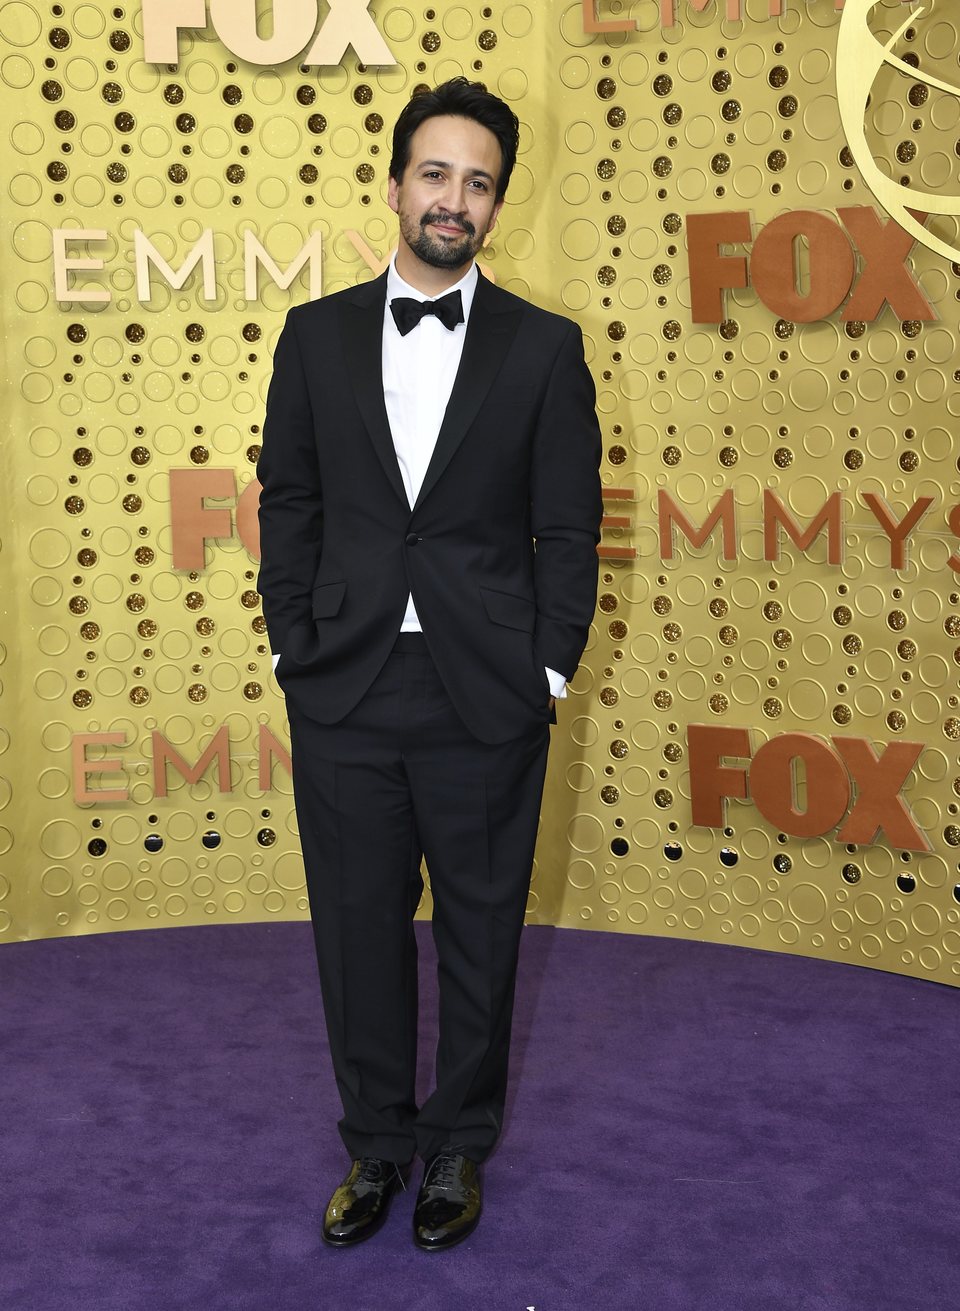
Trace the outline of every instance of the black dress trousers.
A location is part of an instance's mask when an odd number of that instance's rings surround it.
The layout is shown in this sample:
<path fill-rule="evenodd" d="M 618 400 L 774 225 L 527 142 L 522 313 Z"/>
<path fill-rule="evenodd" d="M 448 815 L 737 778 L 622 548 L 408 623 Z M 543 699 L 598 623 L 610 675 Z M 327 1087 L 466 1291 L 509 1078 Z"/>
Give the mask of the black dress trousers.
<path fill-rule="evenodd" d="M 481 1162 L 496 1144 L 503 1117 L 517 955 L 530 879 L 549 740 L 547 721 L 503 744 L 484 744 L 468 732 L 451 704 L 421 635 L 402 635 L 372 687 L 345 719 L 334 725 L 320 723 L 289 707 L 294 788 L 332 1060 L 344 1111 L 339 1129 L 350 1156 L 372 1155 L 402 1163 L 450 1146 Z M 434 902 L 433 931 L 438 956 L 439 1024 L 435 1089 L 421 1108 L 416 1106 L 417 956 L 412 920 L 422 892 L 421 861 L 425 855 Z"/>

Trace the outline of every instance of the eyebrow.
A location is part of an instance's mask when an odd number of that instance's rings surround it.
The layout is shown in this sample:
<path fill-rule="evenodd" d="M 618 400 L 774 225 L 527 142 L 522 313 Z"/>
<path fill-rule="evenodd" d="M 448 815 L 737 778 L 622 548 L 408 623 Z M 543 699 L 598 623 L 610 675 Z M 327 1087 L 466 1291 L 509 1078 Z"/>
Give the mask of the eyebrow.
<path fill-rule="evenodd" d="M 437 167 L 448 169 L 452 167 L 448 161 L 434 160 L 423 160 L 418 166 L 419 168 L 430 167 Z M 482 177 L 492 182 L 494 181 L 493 176 L 486 171 L 477 167 L 466 170 L 470 176 Z"/>

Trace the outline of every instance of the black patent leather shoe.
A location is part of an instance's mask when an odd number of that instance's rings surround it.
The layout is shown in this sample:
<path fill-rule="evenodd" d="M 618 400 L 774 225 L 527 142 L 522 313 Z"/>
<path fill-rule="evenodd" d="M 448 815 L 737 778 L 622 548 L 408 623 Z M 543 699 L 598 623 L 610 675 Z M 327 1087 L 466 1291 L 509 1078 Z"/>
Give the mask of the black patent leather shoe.
<path fill-rule="evenodd" d="M 323 1241 L 332 1246 L 344 1247 L 363 1241 L 377 1232 L 385 1221 L 392 1196 L 398 1185 L 403 1187 L 403 1171 L 396 1163 L 373 1157 L 363 1157 L 352 1162 L 351 1169 L 331 1198 L 325 1212 L 322 1230 Z"/>
<path fill-rule="evenodd" d="M 468 1157 L 453 1151 L 439 1152 L 427 1162 L 414 1213 L 414 1236 L 417 1246 L 425 1250 L 440 1250 L 453 1246 L 467 1237 L 477 1225 L 481 1212 L 481 1194 L 480 1167 Z"/>

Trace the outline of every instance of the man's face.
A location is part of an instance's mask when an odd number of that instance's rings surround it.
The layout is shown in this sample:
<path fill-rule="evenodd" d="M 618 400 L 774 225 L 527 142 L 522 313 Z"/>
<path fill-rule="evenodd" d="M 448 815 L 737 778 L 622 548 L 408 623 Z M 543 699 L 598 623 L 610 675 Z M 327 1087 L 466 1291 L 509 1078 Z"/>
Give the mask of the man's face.
<path fill-rule="evenodd" d="M 399 217 L 401 242 L 417 260 L 435 269 L 455 270 L 466 266 L 478 253 L 488 232 L 493 228 L 502 203 L 495 200 L 496 185 L 501 165 L 501 150 L 494 134 L 473 120 L 452 116 L 435 116 L 424 121 L 411 137 L 409 159 L 401 181 L 389 179 L 388 202 Z"/>

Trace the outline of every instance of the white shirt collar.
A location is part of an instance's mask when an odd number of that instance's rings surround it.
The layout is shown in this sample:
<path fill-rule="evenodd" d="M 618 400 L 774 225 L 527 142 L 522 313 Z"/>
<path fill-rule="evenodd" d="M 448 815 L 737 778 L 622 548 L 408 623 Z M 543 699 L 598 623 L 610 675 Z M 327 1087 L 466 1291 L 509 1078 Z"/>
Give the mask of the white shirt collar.
<path fill-rule="evenodd" d="M 391 299 L 400 296 L 409 297 L 421 302 L 438 298 L 426 295 L 404 281 L 396 270 L 396 251 L 389 262 L 387 274 L 386 303 L 388 311 Z M 456 290 L 460 290 L 465 324 L 469 319 L 470 311 L 480 273 L 474 261 L 463 277 L 455 284 L 442 294 L 446 295 Z"/>

